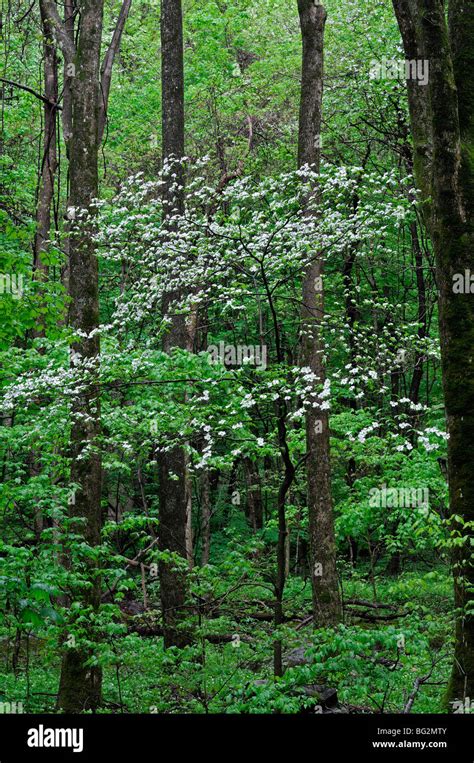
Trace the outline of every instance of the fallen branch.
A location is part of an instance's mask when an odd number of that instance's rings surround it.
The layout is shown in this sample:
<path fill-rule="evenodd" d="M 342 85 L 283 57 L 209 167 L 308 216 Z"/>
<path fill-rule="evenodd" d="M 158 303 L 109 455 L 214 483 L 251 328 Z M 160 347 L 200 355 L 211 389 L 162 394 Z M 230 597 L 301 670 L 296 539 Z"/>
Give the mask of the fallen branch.
<path fill-rule="evenodd" d="M 436 666 L 444 659 L 445 655 L 441 654 L 438 658 L 432 661 L 432 665 L 430 671 L 424 676 L 418 678 L 414 680 L 413 688 L 409 696 L 402 713 L 406 714 L 410 713 L 417 695 L 422 685 L 430 683 L 430 679 Z"/>
<path fill-rule="evenodd" d="M 360 606 L 368 608 L 372 608 L 376 609 L 381 608 L 396 609 L 396 605 L 390 604 L 380 603 L 357 599 L 348 599 L 343 603 L 350 605 Z"/>
<path fill-rule="evenodd" d="M 310 615 L 302 620 L 296 627 L 295 630 L 299 630 L 309 623 L 313 620 L 313 614 Z"/>
<path fill-rule="evenodd" d="M 347 611 L 354 616 L 369 622 L 389 621 L 408 616 L 411 612 L 395 612 L 387 614 L 376 614 L 372 612 L 360 612 L 356 610 L 350 609 Z"/>
<path fill-rule="evenodd" d="M 406 714 L 410 713 L 415 700 L 419 690 L 421 686 L 429 680 L 433 671 L 433 667 L 430 672 L 426 675 L 422 677 L 417 678 L 414 683 L 412 691 L 410 694 L 403 710 L 403 713 Z"/>

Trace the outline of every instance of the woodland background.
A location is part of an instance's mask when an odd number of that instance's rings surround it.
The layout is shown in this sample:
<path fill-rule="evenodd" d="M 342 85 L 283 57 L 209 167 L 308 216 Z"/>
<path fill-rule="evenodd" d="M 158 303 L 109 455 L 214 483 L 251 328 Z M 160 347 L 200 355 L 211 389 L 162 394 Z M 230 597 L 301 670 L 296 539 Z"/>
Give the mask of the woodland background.
<path fill-rule="evenodd" d="M 306 0 L 165 0 L 33 2 L 3 0 L 1 16 L 0 283 L 0 701 L 3 712 L 91 711 L 121 713 L 469 712 L 473 677 L 472 556 L 473 319 L 471 294 L 453 294 L 452 279 L 472 264 L 472 108 L 468 72 L 474 53 L 472 4 L 452 0 L 448 19 L 439 0 L 328 0 L 324 8 Z M 403 60 L 430 60 L 430 85 L 382 74 L 373 66 Z"/>

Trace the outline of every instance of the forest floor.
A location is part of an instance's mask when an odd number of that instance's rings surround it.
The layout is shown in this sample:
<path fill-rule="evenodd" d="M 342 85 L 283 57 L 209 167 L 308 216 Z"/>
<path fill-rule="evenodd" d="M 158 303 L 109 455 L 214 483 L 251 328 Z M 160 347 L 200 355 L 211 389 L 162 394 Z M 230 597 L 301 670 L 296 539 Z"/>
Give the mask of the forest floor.
<path fill-rule="evenodd" d="M 146 611 L 125 616 L 128 631 L 108 638 L 103 687 L 104 713 L 306 713 L 334 711 L 356 713 L 403 712 L 412 695 L 411 713 L 445 712 L 444 696 L 451 667 L 453 627 L 452 579 L 446 565 L 428 569 L 419 565 L 392 577 L 383 572 L 373 583 L 366 572 L 347 570 L 344 579 L 345 622 L 336 629 L 313 630 L 310 622 L 311 600 L 310 585 L 297 576 L 289 577 L 286 594 L 286 622 L 281 634 L 285 647 L 285 676 L 274 681 L 272 669 L 273 628 L 270 609 L 267 605 L 268 589 L 253 582 L 224 597 L 218 612 L 203 608 L 200 620 L 196 619 L 195 644 L 183 650 L 163 650 L 162 637 L 139 634 L 158 632 L 158 606 L 153 595 Z M 23 637 L 16 674 L 11 671 L 11 634 L 1 633 L 0 680 L 4 696 L 18 703 L 26 713 L 54 712 L 60 665 L 47 638 Z M 422 684 L 414 691 L 417 678 Z M 135 602 L 135 611 L 144 609 Z"/>

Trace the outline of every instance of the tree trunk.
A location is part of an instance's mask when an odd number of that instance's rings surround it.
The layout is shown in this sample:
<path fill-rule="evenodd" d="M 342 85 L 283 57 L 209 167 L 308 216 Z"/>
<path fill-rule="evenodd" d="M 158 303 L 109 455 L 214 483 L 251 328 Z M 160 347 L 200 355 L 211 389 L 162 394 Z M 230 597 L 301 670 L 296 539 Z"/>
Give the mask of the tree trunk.
<path fill-rule="evenodd" d="M 123 0 L 110 45 L 104 58 L 101 68 L 101 86 L 99 112 L 99 143 L 101 143 L 107 122 L 107 111 L 112 74 L 115 57 L 120 47 L 121 39 L 130 10 L 132 0 Z"/>
<path fill-rule="evenodd" d="M 457 617 L 454 666 L 447 699 L 460 700 L 474 695 L 474 619 L 468 608 L 469 602 L 472 612 L 472 593 L 474 582 L 474 568 L 471 549 L 474 515 L 474 485 L 472 479 L 472 453 L 474 445 L 474 304 L 469 289 L 460 294 L 453 288 L 456 275 L 463 276 L 472 268 L 472 253 L 474 249 L 474 96 L 472 72 L 474 65 L 474 5 L 467 0 L 452 0 L 449 4 L 449 27 L 446 21 L 444 3 L 440 0 L 393 0 L 397 18 L 403 22 L 410 11 L 408 30 L 400 23 L 407 56 L 408 52 L 406 40 L 410 37 L 417 40 L 416 58 L 425 57 L 430 61 L 429 84 L 425 96 L 428 100 L 429 127 L 431 132 L 432 158 L 427 183 L 426 168 L 416 176 L 420 187 L 431 186 L 432 212 L 429 224 L 435 254 L 439 292 L 439 317 L 443 382 L 448 434 L 448 469 L 451 529 L 464 538 L 464 543 L 454 551 L 454 582 Z M 415 115 L 411 109 L 412 130 L 415 138 Z"/>
<path fill-rule="evenodd" d="M 317 627 L 335 624 L 341 619 L 341 607 L 336 566 L 336 552 L 331 485 L 329 422 L 328 412 L 311 407 L 306 413 L 307 475 L 307 494 L 308 506 L 314 622 Z M 303 53 L 298 158 L 298 166 L 310 165 L 315 171 L 319 171 L 320 157 L 320 139 L 323 81 L 323 45 L 326 14 L 324 7 L 313 0 L 298 0 L 298 5 L 303 45 Z M 317 256 L 306 271 L 303 286 L 302 329 L 302 361 L 315 375 L 320 386 L 325 383 L 324 348 L 321 330 L 321 324 L 324 314 L 323 257 Z"/>
<path fill-rule="evenodd" d="M 472 478 L 472 455 L 474 448 L 474 303 L 472 293 L 456 294 L 453 289 L 454 275 L 467 273 L 472 268 L 474 247 L 474 94 L 473 86 L 474 56 L 474 5 L 466 0 L 452 0 L 449 7 L 450 40 L 453 58 L 454 84 L 451 73 L 437 64 L 441 43 L 446 51 L 444 59 L 448 58 L 449 45 L 446 39 L 443 4 L 424 1 L 425 9 L 430 11 L 424 23 L 425 33 L 430 36 L 429 57 L 433 64 L 431 91 L 434 130 L 433 165 L 435 172 L 433 195 L 435 208 L 434 243 L 440 292 L 440 329 L 444 390 L 448 432 L 448 472 L 451 518 L 461 517 L 461 521 L 451 520 L 464 539 L 463 547 L 456 547 L 454 563 L 455 601 L 459 614 L 457 618 L 455 656 L 450 691 L 452 700 L 474 696 L 474 619 L 472 607 L 474 584 L 474 566 L 472 553 L 474 518 L 474 484 Z M 448 144 L 445 123 L 447 102 L 453 115 L 453 128 L 458 115 L 458 124 Z"/>
<path fill-rule="evenodd" d="M 50 236 L 52 202 L 53 202 L 55 176 L 57 168 L 57 154 L 56 145 L 57 133 L 56 128 L 57 108 L 51 104 L 56 104 L 58 100 L 58 63 L 56 49 L 53 39 L 53 34 L 42 1 L 40 7 L 43 31 L 44 79 L 44 94 L 49 102 L 44 104 L 43 155 L 36 213 L 36 229 L 34 243 L 34 255 L 33 266 L 36 279 L 47 275 L 48 269 L 40 257 Z"/>
<path fill-rule="evenodd" d="M 71 516 L 86 520 L 84 525 L 78 523 L 76 531 L 83 534 L 85 543 L 92 547 L 100 544 L 101 522 L 101 491 L 102 475 L 100 454 L 95 449 L 100 432 L 100 402 L 97 378 L 99 359 L 99 336 L 98 266 L 91 234 L 92 223 L 85 226 L 77 224 L 77 210 L 86 209 L 95 214 L 90 202 L 98 196 L 98 131 L 100 55 L 103 7 L 103 0 L 82 0 L 80 7 L 81 14 L 72 95 L 72 112 L 73 128 L 70 150 L 70 205 L 76 212 L 70 235 L 70 262 L 69 285 L 71 300 L 70 318 L 72 327 L 80 333 L 72 348 L 74 353 L 92 369 L 85 389 L 78 394 L 73 405 L 73 419 L 71 435 L 71 481 L 79 485 L 71 511 Z M 101 697 L 101 670 L 98 666 L 90 667 L 84 663 L 91 657 L 90 649 L 70 648 L 65 653 L 61 671 L 58 704 L 65 712 L 75 713 L 98 707 Z M 82 605 L 93 613 L 98 609 L 100 602 L 100 582 L 96 562 L 89 561 L 91 587 L 84 595 Z"/>
<path fill-rule="evenodd" d="M 182 15 L 181 0 L 162 0 L 161 7 L 162 102 L 162 129 L 163 163 L 184 157 L 184 76 Z M 181 447 L 175 446 L 162 455 L 160 462 L 160 477 L 159 526 L 160 549 L 173 552 L 183 557 L 187 557 L 188 498 L 185 450 Z M 182 621 L 186 616 L 186 575 L 171 563 L 160 562 L 160 590 L 165 648 L 172 646 L 182 647 L 190 643 L 190 636 Z M 170 326 L 164 341 L 164 348 L 167 353 L 174 347 L 186 348 L 189 344 L 188 329 L 184 315 L 170 314 Z M 173 236 L 172 225 L 165 220 L 174 211 L 181 213 L 184 208 L 184 191 L 173 191 L 171 178 L 164 191 L 164 222 Z M 163 300 L 163 313 L 165 317 L 179 294 L 167 293 Z M 181 187 L 184 181 L 181 165 L 177 164 L 173 168 Z M 178 479 L 170 479 L 173 473 Z"/>
<path fill-rule="evenodd" d="M 291 460 L 288 444 L 286 420 L 287 410 L 285 401 L 278 401 L 276 406 L 277 418 L 278 442 L 284 468 L 283 480 L 279 489 L 277 501 L 278 532 L 277 551 L 277 562 L 274 588 L 275 592 L 274 629 L 276 633 L 284 622 L 283 602 L 286 579 L 286 551 L 288 530 L 286 518 L 286 499 L 295 477 L 295 468 Z M 281 638 L 277 637 L 274 642 L 273 649 L 274 676 L 280 678 L 283 674 L 283 647 Z M 281 351 L 278 349 L 278 361 L 281 362 Z"/>
<path fill-rule="evenodd" d="M 247 499 L 246 503 L 247 509 L 247 517 L 254 531 L 263 529 L 263 505 L 260 476 L 257 466 L 251 458 L 247 457 L 244 460 L 244 465 L 247 483 Z"/>
<path fill-rule="evenodd" d="M 64 0 L 64 21 L 60 18 L 55 0 L 41 0 L 41 13 L 44 25 L 52 35 L 64 59 L 63 116 L 63 132 L 69 163 L 69 234 L 68 238 L 69 264 L 67 278 L 71 300 L 70 323 L 76 335 L 72 345 L 71 367 L 81 369 L 81 387 L 72 404 L 71 445 L 71 482 L 78 485 L 70 509 L 71 520 L 78 519 L 76 532 L 82 535 L 86 546 L 95 547 L 101 542 L 101 513 L 102 469 L 98 440 L 100 435 L 100 391 L 98 379 L 100 361 L 98 267 L 93 238 L 95 209 L 93 202 L 98 196 L 98 160 L 100 117 L 102 97 L 107 100 L 113 56 L 118 48 L 125 21 L 121 13 L 107 56 L 106 77 L 102 83 L 100 65 L 103 13 L 103 0 Z M 101 700 L 101 668 L 85 664 L 92 658 L 92 648 L 79 645 L 66 650 L 62 663 L 57 706 L 66 712 L 74 713 L 97 708 Z M 101 603 L 99 566 L 87 555 L 85 562 L 89 569 L 90 588 L 85 591 L 80 602 L 82 611 L 93 617 Z M 81 210 L 88 210 L 88 219 L 79 223 Z M 130 4 L 124 0 L 125 18 Z M 89 638 L 93 641 L 94 634 L 89 632 Z"/>
<path fill-rule="evenodd" d="M 211 514 L 210 491 L 210 482 L 208 469 L 205 469 L 202 476 L 201 507 L 201 543 L 202 547 L 201 556 L 201 566 L 205 566 L 209 563 L 210 555 L 211 533 Z"/>

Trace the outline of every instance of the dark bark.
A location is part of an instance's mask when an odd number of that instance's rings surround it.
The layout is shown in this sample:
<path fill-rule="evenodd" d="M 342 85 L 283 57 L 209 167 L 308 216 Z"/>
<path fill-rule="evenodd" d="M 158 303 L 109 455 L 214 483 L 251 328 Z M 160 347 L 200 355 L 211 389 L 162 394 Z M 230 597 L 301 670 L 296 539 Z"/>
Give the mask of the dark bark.
<path fill-rule="evenodd" d="M 210 484 L 209 471 L 206 469 L 203 474 L 202 479 L 201 506 L 201 537 L 202 541 L 201 562 L 201 566 L 204 566 L 209 563 L 211 538 L 211 514 L 210 491 Z"/>
<path fill-rule="evenodd" d="M 288 532 L 286 518 L 286 502 L 287 496 L 295 477 L 295 467 L 291 459 L 288 445 L 286 421 L 287 411 L 285 401 L 277 401 L 277 421 L 278 441 L 284 469 L 283 480 L 279 489 L 277 501 L 278 532 L 277 551 L 277 562 L 275 582 L 275 599 L 274 622 L 275 632 L 285 622 L 283 605 L 283 601 L 286 578 L 286 552 Z M 274 673 L 275 677 L 283 676 L 283 648 L 281 639 L 277 638 L 274 642 L 273 654 L 274 662 Z M 280 360 L 280 351 L 278 354 Z"/>
<path fill-rule="evenodd" d="M 277 503 L 277 513 L 278 533 L 276 567 L 274 581 L 274 592 L 275 596 L 274 609 L 274 621 L 275 637 L 273 647 L 274 676 L 279 677 L 283 675 L 283 646 L 281 636 L 277 631 L 285 621 L 283 603 L 287 572 L 287 553 L 288 531 L 286 517 L 286 502 L 289 491 L 294 481 L 296 473 L 296 468 L 291 458 L 288 441 L 287 422 L 288 408 L 285 400 L 280 397 L 275 404 L 275 409 L 279 450 L 283 468 L 283 475 L 278 492 Z M 282 343 L 281 329 L 272 292 L 263 270 L 262 272 L 265 291 L 270 311 L 274 334 L 276 361 L 280 366 L 284 361 L 284 351 Z"/>
<path fill-rule="evenodd" d="M 247 517 L 254 531 L 263 529 L 263 504 L 260 477 L 257 466 L 251 458 L 245 457 L 244 462 L 247 484 L 247 496 L 246 511 Z"/>
<path fill-rule="evenodd" d="M 413 159 L 414 171 L 424 204 L 425 219 L 428 223 L 430 216 L 430 206 L 429 199 L 431 194 L 432 146 L 430 105 L 428 88 L 419 84 L 414 78 L 407 79 L 407 89 L 413 147 Z M 423 60 L 427 58 L 421 24 L 419 9 L 417 5 L 418 0 L 393 0 L 394 7 L 403 42 L 406 59 L 410 61 Z"/>
<path fill-rule="evenodd" d="M 162 131 L 163 163 L 180 160 L 184 155 L 184 91 L 183 28 L 181 0 L 162 0 L 161 9 L 162 102 Z M 161 456 L 160 463 L 160 499 L 159 503 L 160 535 L 160 549 L 170 551 L 186 558 L 187 496 L 186 456 L 183 447 L 174 446 Z M 190 635 L 183 622 L 186 616 L 186 575 L 172 564 L 161 562 L 160 567 L 160 590 L 163 618 L 164 642 L 165 648 L 172 646 L 182 647 L 190 642 Z M 173 305 L 179 294 L 167 293 L 163 300 L 163 315 L 169 314 L 170 326 L 164 341 L 164 348 L 167 353 L 174 347 L 189 348 L 189 334 L 184 316 L 173 314 Z M 164 190 L 164 222 L 173 236 L 173 225 L 168 219 L 173 212 L 182 213 L 184 206 L 184 190 L 173 190 L 171 179 Z M 184 177 L 180 163 L 173 164 L 180 185 L 184 187 Z M 169 478 L 173 472 L 177 479 Z"/>
<path fill-rule="evenodd" d="M 453 276 L 472 268 L 474 245 L 474 131 L 474 6 L 472 2 L 456 0 L 450 2 L 449 21 L 455 87 L 448 86 L 453 95 L 453 110 L 457 99 L 459 134 L 459 144 L 453 146 L 447 159 L 451 166 L 443 167 L 445 147 L 443 139 L 443 106 L 441 92 L 439 109 L 433 109 L 437 128 L 441 134 L 434 144 L 434 162 L 439 163 L 443 169 L 435 190 L 438 229 L 435 242 L 441 285 L 440 317 L 444 389 L 448 430 L 448 472 L 451 516 L 463 518 L 457 528 L 465 540 L 463 546 L 456 549 L 454 564 L 455 588 L 455 603 L 461 615 L 457 618 L 455 657 L 449 699 L 472 697 L 474 692 L 474 617 L 472 613 L 472 604 L 474 585 L 474 567 L 472 551 L 474 512 L 474 486 L 472 478 L 472 455 L 474 447 L 474 303 L 472 294 L 453 294 Z M 446 181 L 455 169 L 459 170 L 458 186 L 446 197 Z M 438 86 L 435 78 L 432 89 Z M 434 47 L 429 56 L 435 56 Z M 465 612 L 469 606 L 471 614 Z"/>
<path fill-rule="evenodd" d="M 306 414 L 307 476 L 307 486 L 314 624 L 319 627 L 338 623 L 341 617 L 341 606 L 336 565 L 336 552 L 331 484 L 329 416 L 326 411 L 311 407 Z M 299 166 L 310 165 L 315 171 L 319 171 L 323 81 L 323 52 L 326 12 L 323 6 L 311 0 L 298 0 L 303 49 L 298 161 Z M 321 323 L 324 315 L 323 256 L 317 256 L 306 270 L 303 285 L 302 331 L 302 363 L 314 373 L 321 387 L 325 382 L 324 347 L 321 329 Z"/>
<path fill-rule="evenodd" d="M 184 73 L 183 50 L 183 25 L 181 0 L 162 0 L 161 7 L 161 48 L 162 72 L 161 76 L 162 88 L 162 145 L 163 161 L 180 160 L 184 155 Z M 168 185 L 165 194 L 165 201 L 168 211 L 174 209 L 179 213 L 183 211 L 184 201 L 184 190 L 174 193 Z M 178 164 L 173 168 L 183 186 L 183 174 L 181 166 Z M 181 346 L 185 346 L 185 335 L 181 337 Z M 184 324 L 184 320 L 180 317 L 176 322 Z"/>
<path fill-rule="evenodd" d="M 474 98 L 472 75 L 474 60 L 474 5 L 467 0 L 451 0 L 449 7 L 449 29 L 446 20 L 444 3 L 439 0 L 412 0 L 412 37 L 416 34 L 419 41 L 419 49 L 430 62 L 428 97 L 432 146 L 432 163 L 429 178 L 432 196 L 432 213 L 429 225 L 435 254 L 439 297 L 439 316 L 444 394 L 448 433 L 448 468 L 451 528 L 459 533 L 466 541 L 454 551 L 454 582 L 457 617 L 454 667 L 448 693 L 450 701 L 472 696 L 474 689 L 474 618 L 466 611 L 472 596 L 474 573 L 471 546 L 473 532 L 465 525 L 474 521 L 474 487 L 472 479 L 472 452 L 474 445 L 474 305 L 471 293 L 457 294 L 453 288 L 453 277 L 471 268 L 474 243 L 474 169 L 472 156 L 474 151 Z M 393 0 L 398 17 L 407 0 Z"/>
<path fill-rule="evenodd" d="M 418 224 L 416 219 L 409 224 L 411 246 L 415 269 L 418 306 L 417 316 L 419 325 L 417 334 L 421 342 L 428 336 L 428 326 L 429 322 L 426 280 L 424 270 L 425 261 L 424 252 L 420 240 Z M 410 386 L 410 398 L 415 404 L 419 402 L 420 390 L 424 374 L 425 354 L 422 350 L 418 350 L 415 354 L 413 371 Z M 409 135 L 409 127 L 405 125 L 404 118 L 401 127 L 404 136 L 403 157 L 408 175 L 416 175 L 414 164 L 414 151 L 408 139 Z M 407 198 L 412 205 L 416 200 L 416 188 L 409 188 Z M 426 228 L 429 223 L 428 210 L 426 209 L 422 219 Z M 417 426 L 418 413 L 412 415 L 414 430 Z M 429 125 L 424 128 L 429 131 Z M 429 154 L 431 155 L 431 148 Z"/>
<path fill-rule="evenodd" d="M 70 143 L 72 136 L 72 88 L 74 79 L 73 75 L 74 69 L 68 56 L 64 56 L 63 83 L 63 106 L 62 117 L 63 135 L 65 143 L 67 156 L 69 157 Z M 75 20 L 76 4 L 74 0 L 65 0 L 64 5 L 64 27 L 67 38 L 72 45 L 74 45 L 75 33 Z"/>
<path fill-rule="evenodd" d="M 40 2 L 40 8 L 43 31 L 43 46 L 44 94 L 47 99 L 44 103 L 43 116 L 44 120 L 43 137 L 43 152 L 36 215 L 36 229 L 34 243 L 34 255 L 33 266 L 36 278 L 40 278 L 48 273 L 48 269 L 40 256 L 50 235 L 51 219 L 51 211 L 53 199 L 55 178 L 57 167 L 57 152 L 56 145 L 57 133 L 56 129 L 58 90 L 58 60 L 51 27 L 42 2 Z"/>
<path fill-rule="evenodd" d="M 419 239 L 417 223 L 414 220 L 410 225 L 410 234 L 412 246 L 412 250 L 415 263 L 418 305 L 418 314 L 417 316 L 419 325 L 417 334 L 420 341 L 423 341 L 427 335 L 427 304 L 426 287 L 423 267 L 424 263 L 423 254 Z M 422 350 L 416 353 L 414 367 L 410 387 L 410 398 L 415 404 L 419 402 L 420 389 L 424 372 L 424 360 L 425 356 Z"/>
<path fill-rule="evenodd" d="M 70 149 L 70 205 L 75 211 L 85 209 L 90 212 L 91 221 L 85 226 L 77 224 L 77 215 L 71 226 L 69 255 L 70 259 L 69 287 L 71 300 L 70 320 L 72 327 L 82 333 L 73 344 L 73 351 L 92 368 L 88 382 L 73 402 L 73 420 L 71 434 L 71 481 L 79 485 L 71 511 L 71 516 L 86 520 L 85 524 L 77 524 L 77 531 L 83 534 L 85 542 L 92 547 L 100 544 L 102 468 L 97 442 L 100 434 L 100 402 L 97 378 L 100 347 L 97 329 L 99 325 L 98 266 L 91 234 L 94 212 L 92 201 L 98 196 L 98 133 L 100 54 L 102 27 L 103 0 L 83 0 L 80 5 L 81 15 L 72 92 L 72 121 L 73 127 Z M 97 707 L 101 698 L 101 668 L 87 666 L 86 661 L 92 656 L 89 649 L 70 648 L 66 651 L 62 663 L 58 702 L 62 710 L 73 713 Z M 83 606 L 93 613 L 100 606 L 100 580 L 97 563 L 89 561 L 91 588 L 83 594 Z"/>

